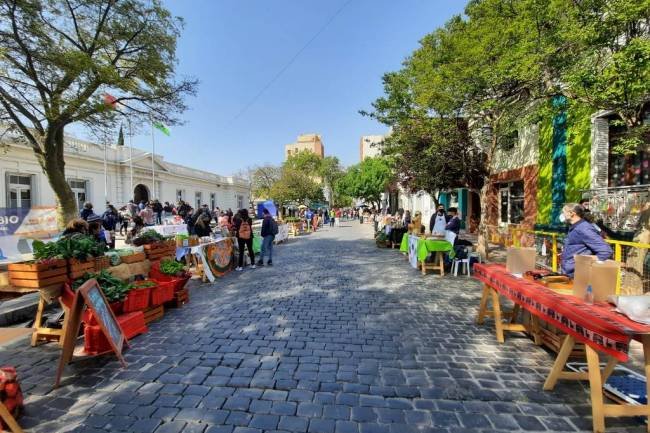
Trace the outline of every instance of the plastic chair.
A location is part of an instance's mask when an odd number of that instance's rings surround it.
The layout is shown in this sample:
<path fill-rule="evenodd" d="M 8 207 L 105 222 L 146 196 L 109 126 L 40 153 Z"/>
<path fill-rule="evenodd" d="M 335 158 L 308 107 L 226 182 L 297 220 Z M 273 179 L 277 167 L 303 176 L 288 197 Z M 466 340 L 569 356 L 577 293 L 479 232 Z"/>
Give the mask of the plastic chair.
<path fill-rule="evenodd" d="M 455 258 L 452 264 L 452 271 L 454 276 L 458 277 L 458 270 L 459 266 L 465 265 L 466 275 L 468 278 L 471 274 L 470 262 L 472 256 L 471 247 L 466 247 L 467 254 L 465 258 L 461 259 Z"/>

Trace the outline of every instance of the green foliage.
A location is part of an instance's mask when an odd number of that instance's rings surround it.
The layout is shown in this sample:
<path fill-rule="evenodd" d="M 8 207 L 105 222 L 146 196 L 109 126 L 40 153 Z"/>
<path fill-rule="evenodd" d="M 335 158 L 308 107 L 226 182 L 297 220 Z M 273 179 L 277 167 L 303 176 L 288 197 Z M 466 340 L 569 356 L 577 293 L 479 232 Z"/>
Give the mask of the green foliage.
<path fill-rule="evenodd" d="M 115 277 L 106 270 L 102 270 L 98 273 L 86 273 L 80 278 L 74 281 L 72 285 L 73 290 L 76 290 L 87 281 L 91 279 L 96 279 L 102 291 L 106 297 L 109 303 L 121 301 L 125 298 L 127 294 L 133 287 L 130 285 Z"/>
<path fill-rule="evenodd" d="M 35 260 L 42 260 L 56 258 L 61 258 L 66 259 L 73 258 L 81 260 L 85 260 L 91 257 L 98 257 L 104 254 L 106 248 L 105 244 L 99 243 L 91 236 L 79 234 L 62 237 L 56 241 L 45 243 L 39 240 L 34 240 L 32 245 L 34 253 Z"/>
<path fill-rule="evenodd" d="M 278 181 L 281 175 L 281 171 L 280 167 L 269 165 L 264 165 L 252 168 L 250 177 L 252 193 L 254 197 L 262 199 L 270 197 L 270 192 L 274 183 Z"/>
<path fill-rule="evenodd" d="M 159 242 L 165 240 L 166 238 L 155 230 L 149 229 L 140 233 L 137 237 L 133 239 L 133 245 L 139 246 Z"/>
<path fill-rule="evenodd" d="M 360 163 L 349 168 L 346 174 L 338 181 L 337 188 L 349 197 L 354 197 L 363 199 L 367 202 L 377 204 L 380 208 L 381 200 L 381 196 L 386 190 L 391 182 L 394 178 L 389 162 L 386 158 L 379 157 L 375 158 L 366 158 Z"/>
<path fill-rule="evenodd" d="M 270 198 L 282 205 L 293 203 L 305 204 L 314 201 L 323 201 L 324 197 L 321 185 L 314 180 L 313 176 L 301 171 L 288 167 L 283 167 L 280 178 L 273 184 L 269 193 Z"/>
<path fill-rule="evenodd" d="M 176 275 L 180 273 L 184 272 L 184 265 L 171 259 L 163 259 L 160 263 L 160 270 L 163 274 L 170 275 Z"/>

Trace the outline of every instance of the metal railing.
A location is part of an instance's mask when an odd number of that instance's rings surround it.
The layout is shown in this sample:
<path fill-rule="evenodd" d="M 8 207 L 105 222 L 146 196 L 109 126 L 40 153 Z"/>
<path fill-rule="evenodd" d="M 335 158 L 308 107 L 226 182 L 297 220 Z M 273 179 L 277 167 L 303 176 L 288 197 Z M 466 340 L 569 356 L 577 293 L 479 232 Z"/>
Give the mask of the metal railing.
<path fill-rule="evenodd" d="M 613 250 L 613 260 L 621 263 L 621 271 L 617 281 L 616 294 L 636 295 L 650 292 L 650 244 L 607 239 L 605 241 L 611 245 Z M 495 236 L 494 240 L 501 240 L 503 243 L 493 242 L 504 246 L 527 247 L 535 247 L 537 251 L 537 265 L 541 268 L 545 268 L 554 272 L 558 271 L 565 237 L 565 233 L 539 231 L 509 226 L 507 235 L 501 232 L 499 236 Z"/>

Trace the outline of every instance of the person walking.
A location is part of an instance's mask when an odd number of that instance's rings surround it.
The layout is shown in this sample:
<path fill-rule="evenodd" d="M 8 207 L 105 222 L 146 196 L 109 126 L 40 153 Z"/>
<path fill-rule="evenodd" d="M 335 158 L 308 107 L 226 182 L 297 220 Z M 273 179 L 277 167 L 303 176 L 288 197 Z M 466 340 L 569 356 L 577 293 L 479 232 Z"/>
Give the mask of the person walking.
<path fill-rule="evenodd" d="M 155 218 L 155 224 L 161 225 L 162 223 L 162 217 L 163 207 L 161 203 L 157 199 L 153 201 L 152 208 Z"/>
<path fill-rule="evenodd" d="M 237 271 L 242 271 L 243 269 L 244 247 L 248 248 L 249 255 L 251 263 L 251 268 L 255 270 L 255 257 L 253 249 L 253 243 L 252 220 L 250 217 L 247 209 L 241 209 L 238 213 L 238 218 L 235 219 L 235 232 L 238 242 L 239 257 Z"/>
<path fill-rule="evenodd" d="M 128 231 L 129 224 L 133 217 L 130 211 L 127 207 L 128 206 L 123 206 L 120 210 L 119 214 L 120 216 L 120 227 L 119 231 L 120 235 L 122 235 L 126 236 L 126 235 Z"/>
<path fill-rule="evenodd" d="M 264 266 L 264 258 L 267 253 L 268 257 L 267 265 L 271 266 L 272 264 L 273 241 L 278 232 L 278 227 L 277 223 L 269 212 L 266 208 L 263 211 L 263 220 L 261 232 L 261 235 L 263 239 L 260 256 L 257 266 Z"/>

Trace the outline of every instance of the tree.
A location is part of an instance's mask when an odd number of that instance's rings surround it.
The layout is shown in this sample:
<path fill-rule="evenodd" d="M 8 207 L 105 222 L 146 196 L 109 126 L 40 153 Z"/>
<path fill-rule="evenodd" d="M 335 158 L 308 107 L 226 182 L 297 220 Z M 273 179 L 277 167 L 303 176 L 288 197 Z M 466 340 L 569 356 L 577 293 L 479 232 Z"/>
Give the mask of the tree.
<path fill-rule="evenodd" d="M 381 210 L 381 196 L 387 189 L 390 183 L 393 179 L 393 175 L 389 163 L 385 158 L 378 157 L 376 158 L 366 158 L 360 163 L 349 168 L 344 176 L 338 180 L 337 187 L 342 193 L 350 197 L 360 198 L 367 202 L 374 204 Z"/>
<path fill-rule="evenodd" d="M 176 63 L 176 43 L 183 23 L 155 0 L 0 0 L 0 115 L 31 147 L 55 194 L 60 227 L 76 215 L 76 200 L 65 178 L 64 131 L 67 125 L 79 123 L 93 131 L 115 127 L 118 115 L 126 111 L 134 124 L 153 118 L 171 124 L 179 122 L 175 115 L 185 109 L 184 96 L 195 92 L 197 82 L 193 80 L 176 80 L 174 70 Z"/>
<path fill-rule="evenodd" d="M 262 199 L 270 197 L 270 192 L 273 186 L 281 177 L 281 168 L 279 167 L 267 164 L 267 165 L 253 167 L 249 170 L 252 196 L 259 199 Z"/>
<path fill-rule="evenodd" d="M 274 182 L 270 189 L 269 194 L 270 198 L 281 206 L 292 203 L 305 204 L 315 201 L 320 201 L 324 200 L 322 189 L 320 184 L 307 174 L 291 167 L 286 166 L 281 169 L 281 174 L 278 180 Z"/>

